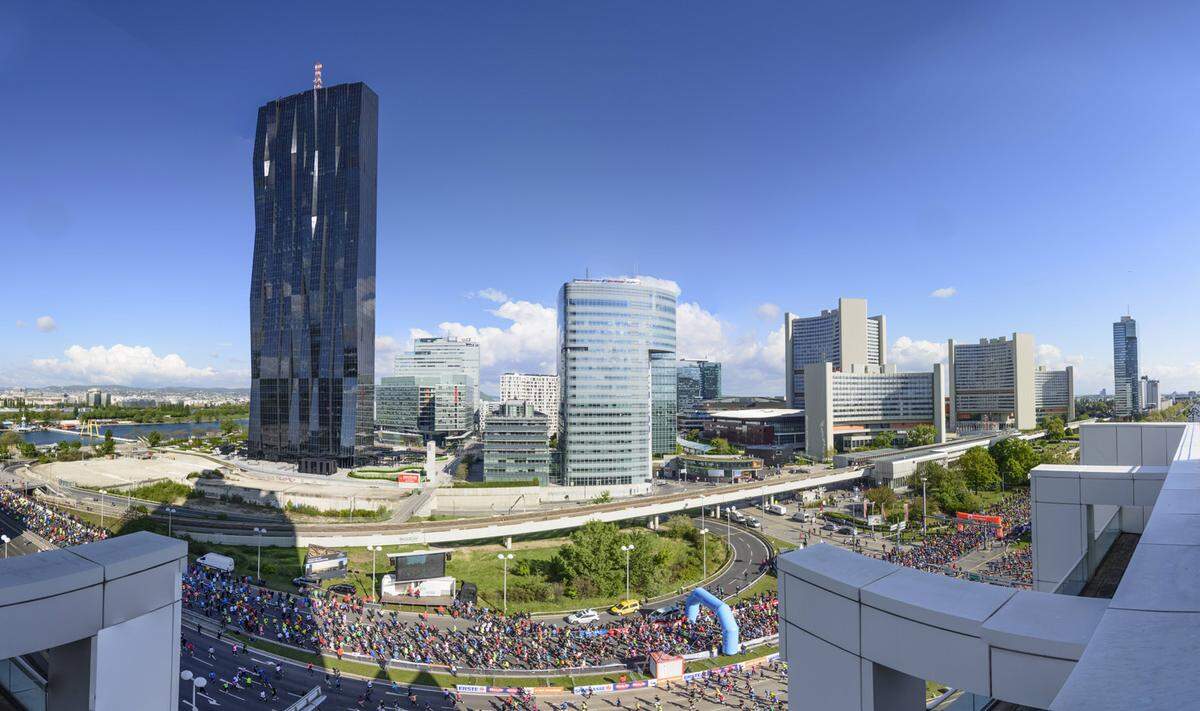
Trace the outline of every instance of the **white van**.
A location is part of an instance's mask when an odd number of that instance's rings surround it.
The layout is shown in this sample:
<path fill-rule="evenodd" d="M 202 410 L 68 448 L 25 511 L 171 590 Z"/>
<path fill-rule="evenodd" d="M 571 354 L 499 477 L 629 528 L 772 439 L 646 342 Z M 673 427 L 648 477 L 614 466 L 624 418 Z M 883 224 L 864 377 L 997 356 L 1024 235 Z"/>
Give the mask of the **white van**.
<path fill-rule="evenodd" d="M 786 515 L 787 512 L 785 506 L 778 504 L 769 504 L 764 507 L 764 512 L 777 515 Z"/>
<path fill-rule="evenodd" d="M 233 572 L 234 568 L 234 559 L 214 552 L 209 552 L 199 557 L 196 562 L 206 567 L 229 573 Z"/>

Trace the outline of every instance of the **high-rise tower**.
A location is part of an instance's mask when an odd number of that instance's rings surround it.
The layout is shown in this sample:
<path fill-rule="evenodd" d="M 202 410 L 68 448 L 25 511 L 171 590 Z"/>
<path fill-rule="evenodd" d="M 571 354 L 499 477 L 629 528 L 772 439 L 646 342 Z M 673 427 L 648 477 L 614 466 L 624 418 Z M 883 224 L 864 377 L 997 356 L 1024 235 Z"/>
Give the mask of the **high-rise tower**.
<path fill-rule="evenodd" d="M 1127 417 L 1142 410 L 1142 405 L 1139 390 L 1138 344 L 1136 322 L 1131 316 L 1121 316 L 1119 321 L 1113 323 L 1114 370 L 1115 389 L 1114 414 L 1119 417 Z"/>
<path fill-rule="evenodd" d="M 251 457 L 299 462 L 302 471 L 331 472 L 335 465 L 351 466 L 364 458 L 372 443 L 373 417 L 378 96 L 362 82 L 322 88 L 318 79 L 311 90 L 274 100 L 259 108 L 252 162 L 256 225 L 250 299 L 251 347 L 251 405 L 248 446 Z"/>

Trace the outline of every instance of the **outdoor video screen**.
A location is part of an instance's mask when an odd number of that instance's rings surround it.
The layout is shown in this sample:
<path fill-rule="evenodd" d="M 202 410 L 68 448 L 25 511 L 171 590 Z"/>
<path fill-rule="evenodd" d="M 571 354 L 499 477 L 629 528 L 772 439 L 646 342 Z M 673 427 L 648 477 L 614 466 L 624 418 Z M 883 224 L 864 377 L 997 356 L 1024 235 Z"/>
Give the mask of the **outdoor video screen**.
<path fill-rule="evenodd" d="M 432 554 L 410 555 L 393 558 L 395 565 L 396 581 L 410 581 L 441 577 L 445 576 L 445 553 L 430 553 Z"/>

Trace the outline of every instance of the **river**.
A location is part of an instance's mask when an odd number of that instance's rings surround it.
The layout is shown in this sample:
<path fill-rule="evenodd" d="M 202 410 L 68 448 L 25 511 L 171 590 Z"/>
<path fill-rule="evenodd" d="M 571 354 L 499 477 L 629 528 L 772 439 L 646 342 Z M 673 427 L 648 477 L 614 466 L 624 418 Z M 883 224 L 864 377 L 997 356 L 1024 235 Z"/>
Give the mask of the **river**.
<path fill-rule="evenodd" d="M 196 423 L 189 422 L 100 425 L 100 432 L 111 430 L 115 438 L 135 439 L 146 436 L 153 431 L 159 431 L 164 439 L 173 439 L 207 433 L 219 432 L 221 423 L 217 421 Z M 81 435 L 47 430 L 22 433 L 24 440 L 38 445 L 55 444 L 61 441 L 80 441 Z M 100 439 L 89 437 L 82 437 L 84 445 L 98 443 Z M 232 420 L 242 427 L 248 426 L 248 418 Z"/>

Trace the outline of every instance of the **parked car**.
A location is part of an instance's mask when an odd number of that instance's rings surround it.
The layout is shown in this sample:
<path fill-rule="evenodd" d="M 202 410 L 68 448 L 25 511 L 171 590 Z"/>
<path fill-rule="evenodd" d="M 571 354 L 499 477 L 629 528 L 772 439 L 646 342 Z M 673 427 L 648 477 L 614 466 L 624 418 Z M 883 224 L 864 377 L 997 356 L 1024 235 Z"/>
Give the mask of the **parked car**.
<path fill-rule="evenodd" d="M 637 611 L 640 607 L 640 602 L 635 599 L 625 599 L 619 601 L 608 610 L 613 614 L 620 616 L 628 615 Z"/>
<path fill-rule="evenodd" d="M 593 623 L 599 621 L 599 614 L 593 609 L 587 609 L 578 611 L 568 616 L 566 620 L 569 624 L 576 625 L 580 625 Z"/>
<path fill-rule="evenodd" d="M 820 527 L 822 531 L 832 532 L 837 530 L 837 526 L 831 523 L 826 523 Z"/>
<path fill-rule="evenodd" d="M 297 588 L 312 587 L 318 586 L 320 582 L 317 578 L 302 576 L 293 579 L 292 582 Z"/>
<path fill-rule="evenodd" d="M 746 517 L 745 525 L 750 528 L 756 529 L 761 528 L 761 523 L 758 518 L 752 517 Z"/>
<path fill-rule="evenodd" d="M 339 583 L 330 586 L 328 589 L 329 592 L 342 595 L 353 595 L 358 591 L 354 585 L 347 583 Z"/>
<path fill-rule="evenodd" d="M 652 622 L 667 622 L 675 619 L 683 614 L 683 612 L 678 605 L 670 605 L 651 610 L 646 611 L 646 618 Z"/>
<path fill-rule="evenodd" d="M 745 523 L 747 519 L 745 515 L 735 510 L 730 513 L 730 515 L 733 521 L 740 523 Z"/>
<path fill-rule="evenodd" d="M 815 518 L 811 512 L 801 510 L 795 512 L 791 517 L 792 520 L 797 522 L 808 523 L 814 521 Z"/>
<path fill-rule="evenodd" d="M 837 529 L 836 533 L 840 535 L 855 535 L 857 531 L 853 528 L 848 526 L 842 526 Z"/>

